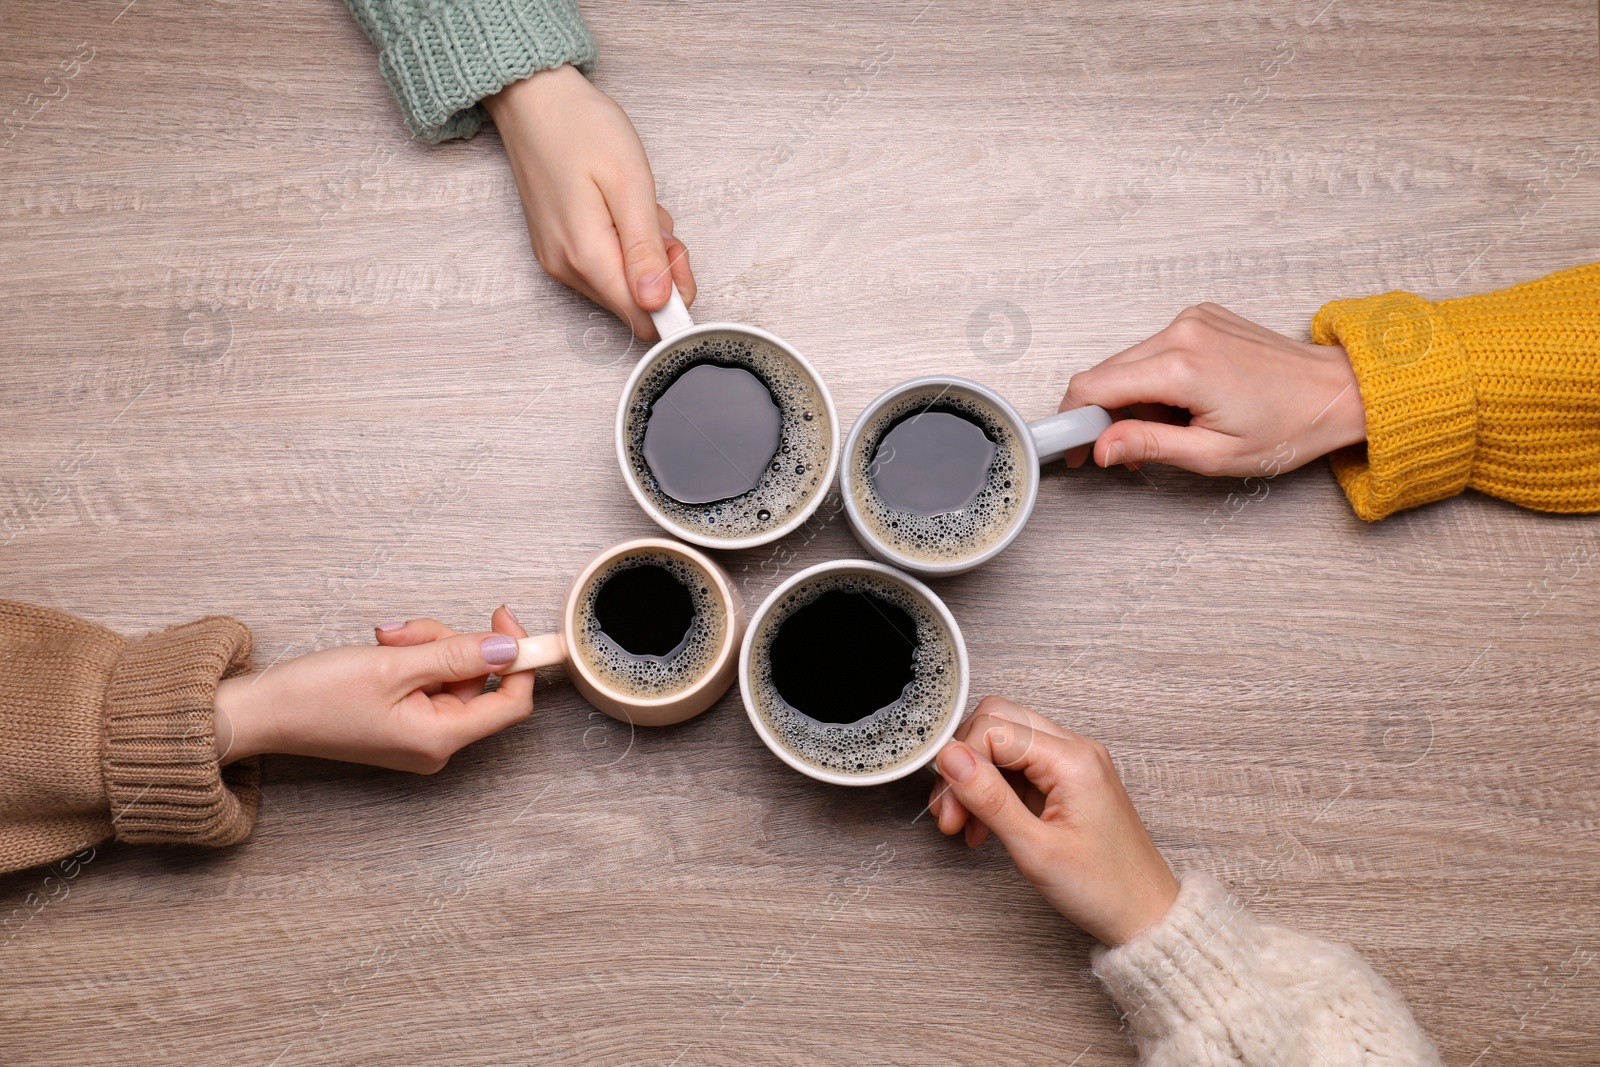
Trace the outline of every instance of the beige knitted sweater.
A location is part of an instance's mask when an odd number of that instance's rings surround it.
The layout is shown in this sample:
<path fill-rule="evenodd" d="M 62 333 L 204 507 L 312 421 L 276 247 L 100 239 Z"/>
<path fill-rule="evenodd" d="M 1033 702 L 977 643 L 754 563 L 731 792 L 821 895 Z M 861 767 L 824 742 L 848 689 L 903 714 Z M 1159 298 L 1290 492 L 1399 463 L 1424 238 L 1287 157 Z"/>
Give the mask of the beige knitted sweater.
<path fill-rule="evenodd" d="M 1092 968 L 1123 1012 L 1143 1063 L 1152 1067 L 1405 1067 L 1441 1064 L 1438 1053 L 1412 1017 L 1401 996 L 1350 947 L 1256 920 L 1215 879 L 1191 873 L 1183 878 L 1179 898 L 1160 922 L 1118 948 L 1094 950 Z"/>
<path fill-rule="evenodd" d="M 253 825 L 260 799 L 258 762 L 252 758 L 219 769 L 213 733 L 213 702 L 219 680 L 249 671 L 251 648 L 250 632 L 236 620 L 212 617 L 174 627 L 131 642 L 105 628 L 52 609 L 0 599 L 0 872 L 47 863 L 104 840 L 225 845 L 244 840 Z"/>
<path fill-rule="evenodd" d="M 214 749 L 213 704 L 219 680 L 249 671 L 251 644 L 249 631 L 236 620 L 212 617 L 129 641 L 100 626 L 51 609 L 0 599 L 0 872 L 48 863 L 106 839 L 227 846 L 248 836 L 259 806 L 259 773 L 254 759 L 219 768 Z M 1397 993 L 1350 948 L 1254 920 L 1218 883 L 1204 876 L 1185 876 L 1178 900 L 1162 921 L 1119 948 L 1095 951 L 1094 970 L 1124 1012 L 1144 1063 L 1165 1067 L 1222 1065 L 1336 1067 L 1438 1064 L 1440 1060 Z"/>

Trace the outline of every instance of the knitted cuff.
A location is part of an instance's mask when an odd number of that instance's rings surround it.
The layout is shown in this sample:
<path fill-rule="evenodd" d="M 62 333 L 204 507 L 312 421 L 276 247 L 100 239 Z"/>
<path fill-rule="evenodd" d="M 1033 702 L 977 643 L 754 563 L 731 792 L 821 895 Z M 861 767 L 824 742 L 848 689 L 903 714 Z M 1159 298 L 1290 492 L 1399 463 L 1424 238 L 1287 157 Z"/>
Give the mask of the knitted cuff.
<path fill-rule="evenodd" d="M 413 135 L 431 143 L 476 134 L 486 117 L 479 100 L 538 71 L 570 63 L 587 74 L 598 59 L 595 44 L 574 0 L 439 0 L 429 3 L 412 0 L 345 0 L 379 51 L 379 69 L 398 101 Z"/>
<path fill-rule="evenodd" d="M 1241 905 L 1213 878 L 1191 873 L 1182 878 L 1179 897 L 1161 921 L 1117 948 L 1098 947 L 1092 952 L 1093 970 L 1127 1018 L 1131 1030 L 1143 1040 L 1159 1039 L 1190 1025 L 1225 1031 L 1231 1024 L 1271 1019 L 1265 1010 L 1253 1010 L 1240 1002 L 1259 1000 L 1259 994 L 1247 977 L 1256 953 L 1249 934 L 1252 926 Z M 1226 1031 L 1213 1036 L 1223 1043 L 1233 1042 Z"/>
<path fill-rule="evenodd" d="M 1439 307 L 1407 292 L 1393 292 L 1365 298 L 1330 302 L 1315 315 L 1311 334 L 1317 344 L 1343 344 L 1353 366 L 1366 411 L 1367 442 L 1330 454 L 1333 471 L 1359 517 L 1375 521 L 1402 509 L 1453 496 L 1466 487 L 1473 469 L 1477 439 L 1477 402 L 1464 347 Z"/>
<path fill-rule="evenodd" d="M 221 846 L 244 840 L 252 828 L 260 804 L 259 761 L 250 758 L 220 769 L 215 750 L 213 711 L 218 681 L 250 670 L 251 641 L 248 629 L 234 619 L 210 617 L 152 634 L 128 646 L 112 674 L 105 699 L 107 733 L 102 767 L 116 838 L 135 843 L 161 842 Z"/>

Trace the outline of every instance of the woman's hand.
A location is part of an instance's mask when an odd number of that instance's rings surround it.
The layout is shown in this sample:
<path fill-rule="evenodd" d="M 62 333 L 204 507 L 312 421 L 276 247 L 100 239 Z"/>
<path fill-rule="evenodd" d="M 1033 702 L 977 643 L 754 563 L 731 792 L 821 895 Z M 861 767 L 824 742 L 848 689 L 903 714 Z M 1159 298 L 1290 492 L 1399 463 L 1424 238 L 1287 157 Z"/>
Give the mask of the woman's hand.
<path fill-rule="evenodd" d="M 1061 914 L 1107 945 L 1121 944 L 1163 917 L 1178 895 L 1178 881 L 1149 837 L 1104 747 L 1006 699 L 989 695 L 936 758 L 943 781 L 935 787 L 928 807 L 947 836 L 964 830 L 968 846 L 979 847 L 993 830 L 1008 850 L 1020 871 Z"/>
<path fill-rule="evenodd" d="M 528 635 L 504 605 L 492 615 L 492 633 L 461 635 L 431 618 L 391 624 L 377 629 L 378 647 L 345 646 L 310 653 L 259 672 L 221 681 L 215 698 L 218 759 L 223 763 L 266 752 L 314 756 L 427 774 L 436 772 L 461 748 L 530 715 L 535 673 L 528 671 L 505 676 L 496 692 L 483 692 L 489 674 L 515 661 L 518 638 Z"/>
<path fill-rule="evenodd" d="M 1150 338 L 1071 378 L 1059 411 L 1094 404 L 1108 409 L 1117 420 L 1092 446 L 1095 462 L 1102 467 L 1121 462 L 1135 468 L 1145 462 L 1167 463 L 1206 475 L 1270 476 L 1299 467 L 1324 454 L 1366 439 L 1365 412 L 1353 369 L 1343 348 L 1298 342 L 1253 323 L 1217 305 L 1206 303 L 1182 311 L 1172 324 Z M 1081 466 L 1091 450 L 1086 447 L 1067 452 L 1068 465 Z"/>
<path fill-rule="evenodd" d="M 665 306 L 674 280 L 686 304 L 693 304 L 695 284 L 683 244 L 672 236 L 673 219 L 657 202 L 652 172 L 640 139 L 624 111 L 570 64 L 536 73 L 484 100 L 505 145 L 517 183 L 536 257 L 547 273 L 623 318 L 640 338 L 653 339 L 657 336 L 648 312 Z"/>

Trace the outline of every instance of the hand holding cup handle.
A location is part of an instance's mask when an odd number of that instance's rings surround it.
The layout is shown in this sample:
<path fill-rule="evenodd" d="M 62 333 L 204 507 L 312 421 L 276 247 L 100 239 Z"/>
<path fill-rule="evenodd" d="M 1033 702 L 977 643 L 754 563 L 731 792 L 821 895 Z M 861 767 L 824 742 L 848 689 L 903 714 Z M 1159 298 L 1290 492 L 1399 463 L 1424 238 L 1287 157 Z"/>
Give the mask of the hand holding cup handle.
<path fill-rule="evenodd" d="M 672 284 L 668 301 L 662 308 L 649 312 L 660 339 L 665 341 L 695 325 L 694 321 L 683 300 L 676 284 Z"/>
<path fill-rule="evenodd" d="M 1040 465 L 1061 459 L 1071 449 L 1092 445 L 1113 423 L 1112 415 L 1105 409 L 1095 405 L 1086 405 L 1028 423 L 1028 429 L 1032 434 Z"/>
<path fill-rule="evenodd" d="M 932 789 L 928 809 L 945 835 L 964 834 L 969 847 L 980 847 L 991 834 L 999 838 L 1022 873 L 1058 912 L 1107 945 L 1122 944 L 1162 918 L 1178 895 L 1178 882 L 1142 823 L 1104 745 L 1065 728 L 1037 712 L 1000 697 L 988 695 L 937 756 L 940 780 Z"/>
<path fill-rule="evenodd" d="M 564 664 L 569 657 L 566 641 L 560 633 L 552 633 L 522 638 L 517 642 L 518 650 L 516 658 L 509 667 L 500 672 L 502 676 L 532 670 L 547 668 Z"/>

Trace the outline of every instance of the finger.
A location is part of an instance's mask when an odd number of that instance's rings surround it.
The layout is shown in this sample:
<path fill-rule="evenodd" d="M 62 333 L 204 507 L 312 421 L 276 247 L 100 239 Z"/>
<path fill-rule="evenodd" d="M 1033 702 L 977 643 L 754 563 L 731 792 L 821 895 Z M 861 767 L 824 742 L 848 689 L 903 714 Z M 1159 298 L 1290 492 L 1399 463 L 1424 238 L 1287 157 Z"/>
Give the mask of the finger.
<path fill-rule="evenodd" d="M 433 618 L 406 620 L 397 627 L 389 623 L 390 629 L 376 628 L 375 632 L 379 646 L 400 647 L 425 644 L 456 635 L 457 631 Z M 453 687 L 463 685 L 467 683 L 453 683 L 450 687 L 435 683 L 422 687 L 421 691 L 429 697 L 443 691 L 455 691 Z M 481 679 L 479 687 L 465 694 L 462 699 L 481 691 Z"/>
<path fill-rule="evenodd" d="M 1091 371 L 1116 366 L 1155 355 L 1168 346 L 1159 333 L 1100 361 Z M 1067 450 L 1063 458 L 1066 465 L 1070 468 L 1080 467 L 1089 459 L 1093 444 Z M 1058 413 L 1072 410 L 1092 402 L 1079 399 L 1074 395 L 1070 385 L 1058 405 Z M 1108 408 L 1114 420 L 1123 417 L 1119 408 Z M 1154 405 L 1143 404 L 1135 406 L 1146 411 L 1153 409 Z M 1153 416 L 1135 412 L 1133 417 L 1148 418 Z"/>
<path fill-rule="evenodd" d="M 655 334 L 649 315 L 638 307 L 629 291 L 615 221 L 599 186 L 590 185 L 585 195 L 575 197 L 567 209 L 570 237 L 564 244 L 571 249 L 566 257 L 553 263 L 552 275 L 619 317 L 640 338 L 653 338 Z"/>
<path fill-rule="evenodd" d="M 1025 806 L 1036 816 L 1042 815 L 1046 806 L 1047 796 L 1030 782 L 1024 789 L 1022 795 Z"/>
<path fill-rule="evenodd" d="M 533 672 L 520 672 L 528 678 L 527 691 L 510 692 L 504 689 L 483 693 L 467 701 L 455 716 L 451 728 L 451 739 L 457 750 L 527 718 L 532 710 L 531 680 Z"/>
<path fill-rule="evenodd" d="M 658 203 L 657 208 L 658 223 L 663 232 L 664 236 L 669 237 L 674 233 L 674 221 L 671 215 L 664 206 Z"/>
<path fill-rule="evenodd" d="M 996 767 L 973 748 L 961 741 L 952 741 L 941 750 L 937 758 L 939 769 L 951 786 L 953 794 L 970 815 L 967 826 L 968 844 L 981 844 L 990 828 L 1013 853 L 1033 847 L 1043 830 L 1043 824 L 1027 808 Z M 973 819 L 982 824 L 983 829 L 973 829 Z"/>
<path fill-rule="evenodd" d="M 502 675 L 499 687 L 515 699 L 521 699 L 525 696 L 531 703 L 534 681 L 534 672 L 526 671 L 508 675 Z M 508 606 L 502 605 L 492 613 L 490 629 L 494 632 L 518 638 L 529 636 Z M 464 704 L 483 693 L 487 680 L 487 676 L 462 682 L 453 682 L 444 686 L 444 690 L 459 698 Z"/>
<path fill-rule="evenodd" d="M 452 743 L 459 749 L 528 717 L 532 709 L 535 671 L 530 670 L 502 676 L 500 686 L 493 692 L 475 695 L 465 701 L 452 721 Z M 492 615 L 492 627 L 496 632 L 515 638 L 526 637 L 527 633 L 509 607 L 502 605 Z"/>
<path fill-rule="evenodd" d="M 532 670 L 502 676 L 498 691 L 507 695 L 510 699 L 525 703 L 531 708 L 536 672 Z M 509 606 L 503 605 L 492 615 L 492 628 L 495 632 L 522 639 L 528 635 Z"/>
<path fill-rule="evenodd" d="M 979 819 L 975 817 L 970 817 L 965 828 L 965 840 L 970 849 L 979 847 L 990 837 L 990 828 Z"/>
<path fill-rule="evenodd" d="M 374 628 L 378 645 L 400 647 L 427 643 L 456 635 L 457 631 L 436 620 L 429 618 L 406 620 L 397 624 L 392 623 Z"/>
<path fill-rule="evenodd" d="M 397 680 L 408 688 L 417 688 L 433 684 L 477 679 L 510 665 L 515 659 L 518 651 L 516 638 L 504 634 L 478 633 L 449 637 L 426 644 L 392 649 L 397 664 Z"/>
<path fill-rule="evenodd" d="M 1115 779 L 1115 772 L 1104 746 L 1089 738 L 1063 729 L 1053 732 L 1036 729 L 1031 721 L 1010 719 L 1005 713 L 997 711 L 987 717 L 987 724 L 982 733 L 970 735 L 967 742 L 977 754 L 981 763 L 992 765 L 1011 778 L 1025 808 L 1033 809 L 1033 791 L 1037 790 L 1041 810 L 1048 807 L 1051 796 L 1065 797 L 1069 790 L 1091 787 L 1098 776 L 1106 774 Z"/>
<path fill-rule="evenodd" d="M 1200 403 L 1204 388 L 1203 384 L 1190 370 L 1188 362 L 1169 351 L 1117 364 L 1107 362 L 1071 377 L 1062 405 L 1067 410 L 1091 404 L 1112 410 L 1143 403 L 1155 403 L 1192 410 Z"/>
<path fill-rule="evenodd" d="M 1236 439 L 1225 434 L 1195 426 L 1181 426 L 1130 419 L 1113 423 L 1094 444 L 1094 460 L 1100 467 L 1107 467 L 1114 463 L 1125 463 L 1137 466 L 1147 462 L 1168 464 L 1206 475 L 1229 474 L 1238 444 Z"/>
<path fill-rule="evenodd" d="M 961 830 L 969 815 L 953 793 L 949 783 L 940 776 L 930 796 L 929 807 L 941 832 L 947 835 L 953 835 Z"/>
<path fill-rule="evenodd" d="M 620 179 L 601 182 L 600 187 L 617 233 L 628 290 L 637 306 L 646 310 L 657 310 L 666 304 L 670 293 L 670 275 L 653 180 L 647 162 L 641 158 L 638 165 Z"/>
<path fill-rule="evenodd" d="M 979 737 L 988 729 L 1000 723 L 1022 722 L 1039 731 L 1062 737 L 1071 737 L 1076 735 L 1039 713 L 1006 698 L 996 695 L 988 695 L 981 699 L 970 718 L 958 730 L 955 738 L 976 745 L 975 737 Z"/>
<path fill-rule="evenodd" d="M 1119 409 L 1109 410 L 1113 423 L 1129 419 L 1162 424 L 1185 426 L 1190 423 L 1190 413 L 1183 409 L 1158 403 L 1138 403 Z M 1091 457 L 1094 447 L 1093 443 L 1065 451 L 1063 458 L 1069 468 L 1081 467 Z M 1130 464 L 1130 469 L 1137 469 L 1136 465 Z"/>
<path fill-rule="evenodd" d="M 1205 387 L 1210 377 L 1205 369 L 1214 363 L 1219 346 L 1229 338 L 1247 340 L 1278 339 L 1278 335 L 1215 304 L 1206 303 L 1181 311 L 1166 328 L 1071 379 L 1060 410 L 1090 404 L 1120 408 L 1140 403 L 1159 403 L 1198 412 L 1196 401 L 1214 401 Z"/>
<path fill-rule="evenodd" d="M 681 241 L 669 234 L 664 238 L 671 268 L 672 278 L 686 306 L 692 306 L 697 290 L 696 282 L 693 276 L 687 249 Z"/>

